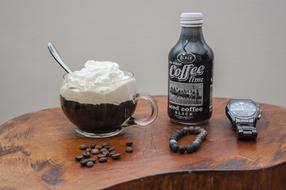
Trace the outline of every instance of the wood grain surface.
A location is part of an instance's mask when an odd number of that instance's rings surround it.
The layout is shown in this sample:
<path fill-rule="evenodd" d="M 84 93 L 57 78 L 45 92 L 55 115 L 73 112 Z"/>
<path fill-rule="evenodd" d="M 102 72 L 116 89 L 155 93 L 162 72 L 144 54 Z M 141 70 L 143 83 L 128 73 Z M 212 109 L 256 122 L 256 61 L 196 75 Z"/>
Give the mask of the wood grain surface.
<path fill-rule="evenodd" d="M 133 190 L 150 189 L 169 190 L 173 189 L 234 190 L 286 190 L 286 108 L 262 104 L 263 113 L 261 120 L 257 122 L 258 132 L 257 142 L 248 141 L 244 142 L 238 141 L 224 112 L 227 99 L 214 99 L 214 113 L 209 123 L 202 126 L 210 133 L 197 153 L 180 155 L 170 152 L 168 145 L 168 138 L 175 130 L 184 126 L 171 123 L 167 115 L 167 100 L 165 96 L 155 97 L 160 108 L 158 119 L 152 124 L 146 127 L 135 126 L 127 128 L 124 134 L 120 136 L 99 140 L 90 139 L 76 136 L 73 130 L 74 126 L 69 122 L 59 108 L 47 109 L 38 112 L 26 114 L 11 120 L 0 126 L 0 190 L 29 189 L 78 189 L 82 190 L 89 189 L 98 189 Z M 121 161 L 110 160 L 104 164 L 97 163 L 93 168 L 82 168 L 74 160 L 74 156 L 82 151 L 78 150 L 80 144 L 100 143 L 107 142 L 115 147 L 122 155 Z M 135 114 L 140 117 L 148 112 L 146 103 L 140 103 Z M 134 152 L 130 154 L 124 152 L 126 141 L 134 141 Z M 185 137 L 180 143 L 190 143 L 193 137 Z"/>

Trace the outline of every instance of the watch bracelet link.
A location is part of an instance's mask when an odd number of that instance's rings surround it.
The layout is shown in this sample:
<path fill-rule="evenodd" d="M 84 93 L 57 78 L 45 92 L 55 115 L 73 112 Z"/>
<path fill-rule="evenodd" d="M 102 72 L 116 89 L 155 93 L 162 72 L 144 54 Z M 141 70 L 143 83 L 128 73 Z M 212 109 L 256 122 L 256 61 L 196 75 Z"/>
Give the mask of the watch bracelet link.
<path fill-rule="evenodd" d="M 237 124 L 236 129 L 237 134 L 239 139 L 256 139 L 257 135 L 257 132 L 256 127 L 250 125 L 242 124 Z"/>

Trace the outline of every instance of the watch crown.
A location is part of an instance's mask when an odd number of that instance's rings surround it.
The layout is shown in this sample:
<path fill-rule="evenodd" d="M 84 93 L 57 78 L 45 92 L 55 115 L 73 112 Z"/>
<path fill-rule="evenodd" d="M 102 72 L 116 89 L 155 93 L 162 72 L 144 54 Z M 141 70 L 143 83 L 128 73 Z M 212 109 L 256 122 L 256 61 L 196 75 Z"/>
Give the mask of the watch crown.
<path fill-rule="evenodd" d="M 260 112 L 258 116 L 258 119 L 260 119 L 262 115 L 262 111 L 260 109 Z"/>

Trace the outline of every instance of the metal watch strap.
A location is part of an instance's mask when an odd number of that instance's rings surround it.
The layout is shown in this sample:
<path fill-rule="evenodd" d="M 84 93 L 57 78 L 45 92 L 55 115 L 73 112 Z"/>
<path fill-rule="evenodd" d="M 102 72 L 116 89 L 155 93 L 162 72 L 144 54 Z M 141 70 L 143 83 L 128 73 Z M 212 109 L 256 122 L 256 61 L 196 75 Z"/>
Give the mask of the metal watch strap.
<path fill-rule="evenodd" d="M 255 140 L 257 136 L 257 132 L 256 127 L 250 125 L 242 124 L 237 124 L 236 128 L 237 136 L 238 134 L 238 139 L 251 139 Z"/>

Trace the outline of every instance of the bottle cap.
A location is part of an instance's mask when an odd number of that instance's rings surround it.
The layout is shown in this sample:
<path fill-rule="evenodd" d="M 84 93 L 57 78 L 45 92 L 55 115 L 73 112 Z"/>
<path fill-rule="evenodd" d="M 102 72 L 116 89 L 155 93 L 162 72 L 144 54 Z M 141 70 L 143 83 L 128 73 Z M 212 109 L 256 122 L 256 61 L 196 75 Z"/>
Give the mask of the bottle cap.
<path fill-rule="evenodd" d="M 181 13 L 180 19 L 180 23 L 182 27 L 197 27 L 202 26 L 203 22 L 203 14 L 199 12 L 195 13 L 189 12 L 191 13 Z"/>

